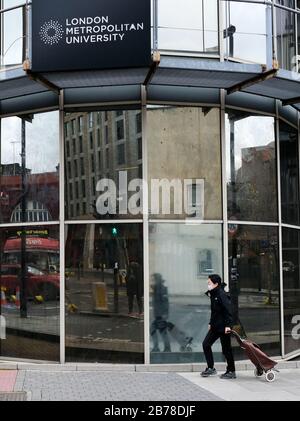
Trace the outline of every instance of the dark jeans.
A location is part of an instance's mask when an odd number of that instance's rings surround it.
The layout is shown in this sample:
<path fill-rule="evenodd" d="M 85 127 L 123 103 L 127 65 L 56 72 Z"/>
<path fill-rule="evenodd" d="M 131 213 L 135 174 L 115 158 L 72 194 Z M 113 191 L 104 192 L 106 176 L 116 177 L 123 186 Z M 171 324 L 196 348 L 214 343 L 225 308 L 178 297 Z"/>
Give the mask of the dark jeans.
<path fill-rule="evenodd" d="M 128 296 L 128 303 L 129 313 L 131 313 L 133 312 L 134 296 L 136 296 L 131 294 L 129 295 Z M 138 306 L 139 313 L 143 313 L 143 300 L 141 296 L 136 295 L 137 302 Z"/>
<path fill-rule="evenodd" d="M 227 363 L 227 371 L 235 371 L 235 367 L 232 349 L 231 344 L 231 338 L 230 334 L 221 333 L 211 330 L 209 330 L 206 337 L 203 342 L 203 348 L 208 367 L 209 368 L 214 368 L 214 360 L 212 351 L 211 347 L 216 341 L 216 340 L 220 338 L 222 347 L 222 351 L 226 359 Z"/>

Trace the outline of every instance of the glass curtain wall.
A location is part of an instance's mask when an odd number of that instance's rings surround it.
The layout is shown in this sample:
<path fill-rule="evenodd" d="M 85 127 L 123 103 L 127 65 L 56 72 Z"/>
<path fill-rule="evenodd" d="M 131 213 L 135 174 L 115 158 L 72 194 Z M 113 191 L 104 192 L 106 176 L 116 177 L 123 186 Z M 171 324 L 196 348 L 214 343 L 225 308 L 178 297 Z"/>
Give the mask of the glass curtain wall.
<path fill-rule="evenodd" d="M 237 225 L 235 230 L 229 230 L 229 262 L 230 290 L 234 320 L 234 328 L 242 335 L 259 344 L 264 351 L 271 355 L 280 355 L 280 320 L 279 281 L 279 262 L 278 227 L 249 226 Z M 242 359 L 246 358 L 238 347 L 234 353 Z"/>
<path fill-rule="evenodd" d="M 241 334 L 262 345 L 263 349 L 275 355 L 280 355 L 280 341 L 279 262 L 278 227 L 247 225 L 237 224 L 233 221 L 265 222 L 278 224 L 277 195 L 277 166 L 275 138 L 274 118 L 251 115 L 241 111 L 227 109 L 226 115 L 226 173 L 228 200 L 228 218 L 230 223 L 228 228 L 229 248 L 229 277 L 235 327 Z"/>
<path fill-rule="evenodd" d="M 299 225 L 299 153 L 298 130 L 281 121 L 279 123 L 280 160 L 281 195 L 281 202 L 282 222 L 286 224 L 295 225 Z"/>
<path fill-rule="evenodd" d="M 283 228 L 282 232 L 283 240 L 283 289 L 284 311 L 284 333 L 285 355 L 299 350 L 300 328 L 300 287 L 299 268 L 300 258 L 299 254 L 300 246 L 300 231 L 289 228 Z"/>
<path fill-rule="evenodd" d="M 6 118 L 1 120 L 0 223 L 6 226 L 0 228 L 0 277 L 1 297 L 0 312 L 6 323 L 6 339 L 1 341 L 0 356 L 42 360 L 59 360 L 59 329 L 60 325 L 59 310 L 60 275 L 59 230 L 59 112 L 48 113 Z M 30 222 L 30 226 L 25 225 Z"/>
<path fill-rule="evenodd" d="M 158 18 L 158 49 L 161 50 L 200 52 L 211 54 L 218 54 L 219 50 L 218 41 L 218 4 L 217 0 L 152 0 L 157 4 Z"/>
<path fill-rule="evenodd" d="M 228 109 L 226 113 L 226 171 L 228 202 L 228 220 L 271 222 L 278 222 L 277 199 L 277 175 L 274 118 L 268 117 L 251 115 L 242 111 Z"/>
<path fill-rule="evenodd" d="M 276 20 L 277 42 L 277 49 L 278 59 L 280 66 L 284 69 L 298 71 L 297 68 L 298 63 L 297 54 L 296 24 L 296 14 L 292 12 L 282 9 L 276 7 Z M 277 0 L 277 4 L 288 7 L 288 8 L 295 9 L 295 0 Z"/>
<path fill-rule="evenodd" d="M 1 23 L 1 33 L 0 37 L 1 53 L 1 66 L 9 66 L 20 65 L 23 60 L 23 56 L 25 41 L 24 35 L 25 31 L 23 17 L 23 9 L 22 7 L 2 13 L 0 17 Z M 24 4 L 25 0 L 2 0 L 0 4 L 1 6 L 1 10 Z M 14 31 L 10 30 L 13 26 Z"/>
<path fill-rule="evenodd" d="M 142 119 L 141 110 L 118 110 L 110 111 L 66 113 L 64 117 L 65 129 L 64 143 L 65 149 L 65 214 L 68 221 L 65 233 L 66 249 L 66 360 L 123 363 L 144 363 L 144 311 L 143 240 L 142 207 Z M 124 219 L 133 223 L 124 223 Z M 88 224 L 84 221 L 95 221 Z"/>
<path fill-rule="evenodd" d="M 206 294 L 207 278 L 210 273 L 218 273 L 223 276 L 222 227 L 220 221 L 222 217 L 220 110 L 191 107 L 172 107 L 150 106 L 148 110 L 147 120 L 148 128 L 148 170 L 150 223 L 149 231 L 150 287 L 150 363 L 175 363 L 203 361 L 202 342 L 206 333 L 209 320 L 210 302 Z M 161 181 L 160 196 L 152 183 L 156 178 Z M 222 360 L 220 347 L 217 343 L 215 350 L 217 359 Z M 198 221 L 216 221 L 216 223 L 202 223 Z M 186 207 L 181 206 L 186 198 Z"/>
<path fill-rule="evenodd" d="M 230 58 L 234 58 L 263 64 L 267 64 L 267 49 L 272 49 L 271 20 L 270 7 L 262 4 L 257 4 L 224 0 L 222 2 L 224 18 L 224 35 L 223 33 L 224 43 L 225 57 Z"/>

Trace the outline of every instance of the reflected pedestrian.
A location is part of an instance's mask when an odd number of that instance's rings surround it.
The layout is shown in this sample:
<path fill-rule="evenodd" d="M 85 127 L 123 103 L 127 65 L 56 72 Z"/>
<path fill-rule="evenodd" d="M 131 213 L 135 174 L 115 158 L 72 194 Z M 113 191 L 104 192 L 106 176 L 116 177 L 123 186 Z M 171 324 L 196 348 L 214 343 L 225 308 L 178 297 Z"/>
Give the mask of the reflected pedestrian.
<path fill-rule="evenodd" d="M 151 352 L 160 352 L 159 346 L 159 342 L 158 333 L 159 332 L 163 341 L 164 347 L 164 352 L 171 352 L 170 342 L 168 335 L 168 327 L 169 305 L 168 290 L 166 286 L 164 285 L 164 281 L 161 274 L 157 273 L 152 275 L 151 283 L 153 291 L 152 295 L 153 299 L 152 301 L 154 316 L 154 320 L 151 325 L 151 329 L 150 331 L 153 342 L 153 348 Z"/>
<path fill-rule="evenodd" d="M 216 274 L 213 274 L 208 277 L 208 290 L 207 295 L 210 295 L 211 305 L 211 316 L 209 324 L 209 330 L 203 342 L 203 348 L 207 364 L 206 370 L 201 373 L 201 377 L 207 377 L 218 374 L 214 366 L 214 360 L 211 346 L 220 338 L 222 347 L 222 351 L 227 361 L 227 371 L 220 377 L 223 379 L 236 379 L 234 359 L 231 344 L 231 338 L 230 334 L 233 324 L 233 323 L 230 299 L 224 290 L 225 285 L 222 281 L 220 276 Z"/>
<path fill-rule="evenodd" d="M 134 297 L 136 297 L 138 308 L 139 314 L 138 312 L 139 317 L 143 317 L 143 297 L 144 293 L 143 282 L 143 274 L 141 266 L 135 259 L 131 259 L 130 261 L 126 278 L 126 282 L 128 301 L 128 316 L 134 316 L 133 310 L 134 302 Z"/>

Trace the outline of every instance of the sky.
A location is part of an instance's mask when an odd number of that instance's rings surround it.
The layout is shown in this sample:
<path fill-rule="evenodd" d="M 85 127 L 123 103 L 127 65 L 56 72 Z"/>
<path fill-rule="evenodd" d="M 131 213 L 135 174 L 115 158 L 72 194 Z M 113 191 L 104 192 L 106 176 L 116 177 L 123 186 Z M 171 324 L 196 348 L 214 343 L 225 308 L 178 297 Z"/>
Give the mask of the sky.
<path fill-rule="evenodd" d="M 33 174 L 48 172 L 55 172 L 59 161 L 59 112 L 55 111 L 50 113 L 36 114 L 32 124 L 26 122 L 26 148 L 27 152 L 26 163 L 26 168 L 31 169 Z M 1 164 L 15 163 L 21 163 L 21 120 L 17 117 L 9 117 L 1 120 Z M 10 142 L 19 142 L 14 145 Z"/>

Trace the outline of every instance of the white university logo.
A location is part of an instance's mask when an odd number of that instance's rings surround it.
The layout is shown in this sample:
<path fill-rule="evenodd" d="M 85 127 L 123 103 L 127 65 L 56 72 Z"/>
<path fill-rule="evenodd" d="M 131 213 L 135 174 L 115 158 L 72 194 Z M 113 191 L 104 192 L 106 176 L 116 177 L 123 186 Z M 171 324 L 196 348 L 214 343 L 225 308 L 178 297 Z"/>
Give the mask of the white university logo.
<path fill-rule="evenodd" d="M 50 21 L 46 22 L 41 26 L 40 35 L 42 42 L 47 45 L 51 45 L 58 44 L 63 37 L 64 33 L 64 29 L 62 25 L 57 20 L 53 20 L 51 19 Z"/>

